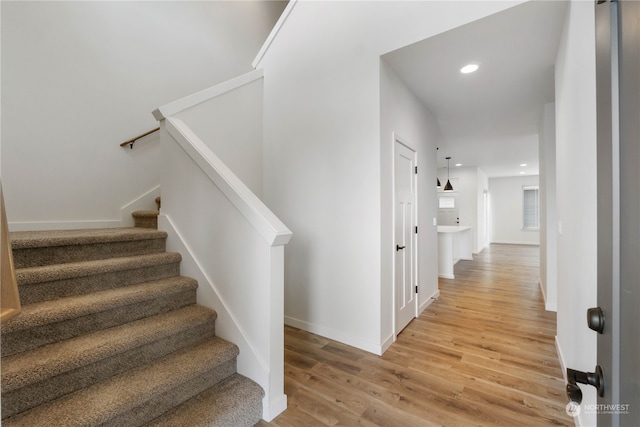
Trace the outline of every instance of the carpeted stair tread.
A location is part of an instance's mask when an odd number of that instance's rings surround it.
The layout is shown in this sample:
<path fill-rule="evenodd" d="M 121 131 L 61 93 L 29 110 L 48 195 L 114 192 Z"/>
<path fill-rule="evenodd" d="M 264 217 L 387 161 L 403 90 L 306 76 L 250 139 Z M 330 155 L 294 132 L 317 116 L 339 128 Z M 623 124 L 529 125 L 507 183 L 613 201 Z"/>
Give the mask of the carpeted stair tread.
<path fill-rule="evenodd" d="M 150 363 L 173 352 L 190 346 L 215 335 L 215 312 L 204 307 L 193 305 L 167 313 L 143 319 L 123 325 L 90 334 L 8 357 L 3 361 L 2 398 L 2 416 L 6 418 L 86 387 L 90 386 L 127 370 Z"/>
<path fill-rule="evenodd" d="M 23 268 L 16 270 L 16 279 L 19 286 L 51 281 L 82 277 L 116 271 L 132 270 L 138 268 L 173 263 L 178 263 L 182 260 L 180 253 L 162 252 L 130 257 L 121 257 L 80 262 Z"/>
<path fill-rule="evenodd" d="M 235 368 L 235 358 L 239 354 L 236 346 L 214 336 L 200 343 L 167 356 L 149 365 L 127 371 L 102 382 L 62 397 L 2 421 L 4 427 L 30 427 L 42 425 L 61 426 L 135 425 L 140 425 L 141 420 L 148 421 L 175 406 L 175 401 L 184 402 L 202 391 L 189 387 L 191 382 L 206 383 L 207 377 L 223 377 L 211 380 L 217 382 L 232 375 L 229 371 L 231 365 Z"/>
<path fill-rule="evenodd" d="M 184 291 L 185 288 L 196 290 L 197 282 L 193 279 L 187 277 L 179 276 L 178 277 L 149 282 L 73 297 L 23 306 L 21 315 L 2 325 L 1 330 L 3 334 L 61 321 L 73 318 L 80 317 L 107 310 L 116 307 L 133 304 L 141 301 L 153 299 L 159 296 Z"/>
<path fill-rule="evenodd" d="M 69 263 L 126 256 L 134 256 L 165 251 L 167 234 L 156 229 L 132 227 L 130 228 L 117 228 L 99 229 L 20 232 L 11 233 L 13 254 L 15 268 L 23 268 L 47 265 Z"/>
<path fill-rule="evenodd" d="M 26 231 L 10 233 L 11 241 L 13 250 L 20 249 L 40 247 L 77 245 L 103 243 L 166 238 L 168 233 L 162 231 L 131 227 L 126 228 L 114 228 L 71 230 Z"/>
<path fill-rule="evenodd" d="M 147 210 L 139 210 L 141 211 L 136 211 L 132 212 L 132 216 L 135 218 L 153 218 L 158 216 L 159 215 L 159 211 Z"/>
<path fill-rule="evenodd" d="M 144 427 L 208 427 L 219 426 L 250 427 L 259 422 L 262 416 L 262 399 L 265 393 L 260 386 L 251 380 L 238 374 L 235 374 L 216 385 L 206 390 L 181 405 L 149 423 Z"/>
<path fill-rule="evenodd" d="M 155 280 L 178 276 L 180 272 L 181 255 L 177 253 L 160 252 L 132 257 L 124 257 L 24 268 L 17 269 L 16 274 L 21 300 L 23 305 L 86 294 L 140 283 Z"/>
<path fill-rule="evenodd" d="M 73 297 L 31 304 L 24 306 L 21 315 L 1 326 L 2 336 L 1 352 L 3 357 L 104 329 L 176 309 L 196 303 L 197 282 L 193 279 L 177 276 L 171 278 L 154 281 Z"/>
<path fill-rule="evenodd" d="M 183 332 L 202 323 L 210 322 L 216 319 L 216 311 L 197 305 L 192 305 L 187 307 L 111 328 L 41 347 L 31 351 L 7 357 L 2 360 L 2 393 L 8 393 L 18 388 L 44 380 L 112 356 L 130 349 L 144 345 L 170 335 Z"/>

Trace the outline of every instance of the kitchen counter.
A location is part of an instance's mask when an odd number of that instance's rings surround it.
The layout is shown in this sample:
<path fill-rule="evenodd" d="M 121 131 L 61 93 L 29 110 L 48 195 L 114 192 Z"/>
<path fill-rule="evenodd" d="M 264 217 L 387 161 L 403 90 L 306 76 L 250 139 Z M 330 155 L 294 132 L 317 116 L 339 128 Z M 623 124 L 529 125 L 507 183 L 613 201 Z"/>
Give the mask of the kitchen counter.
<path fill-rule="evenodd" d="M 455 279 L 454 270 L 454 265 L 461 260 L 472 260 L 472 228 L 468 226 L 437 226 L 438 236 L 438 273 L 440 277 L 451 279 Z"/>

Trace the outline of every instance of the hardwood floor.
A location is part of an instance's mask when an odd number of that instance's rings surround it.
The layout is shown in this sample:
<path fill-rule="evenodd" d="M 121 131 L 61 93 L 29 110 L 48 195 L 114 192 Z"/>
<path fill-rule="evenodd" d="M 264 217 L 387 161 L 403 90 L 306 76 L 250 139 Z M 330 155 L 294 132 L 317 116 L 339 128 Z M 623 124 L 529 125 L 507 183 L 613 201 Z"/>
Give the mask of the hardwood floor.
<path fill-rule="evenodd" d="M 298 427 L 323 426 L 545 426 L 551 425 L 574 426 L 573 420 L 565 412 L 566 398 L 563 380 L 554 344 L 555 313 L 545 312 L 539 281 L 538 246 L 493 245 L 470 261 L 460 261 L 455 268 L 456 280 L 440 279 L 440 298 L 434 302 L 398 336 L 398 340 L 380 357 L 289 326 L 285 330 L 285 392 L 288 396 L 288 409 L 270 423 L 262 422 L 258 426 Z"/>

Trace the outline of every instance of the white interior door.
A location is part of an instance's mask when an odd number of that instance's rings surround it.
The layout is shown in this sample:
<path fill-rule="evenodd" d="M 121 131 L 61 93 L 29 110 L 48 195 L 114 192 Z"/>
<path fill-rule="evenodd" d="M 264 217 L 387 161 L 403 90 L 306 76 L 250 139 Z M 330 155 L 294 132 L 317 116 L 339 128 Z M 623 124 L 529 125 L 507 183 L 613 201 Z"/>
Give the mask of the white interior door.
<path fill-rule="evenodd" d="M 394 192 L 395 216 L 395 228 L 394 232 L 395 242 L 395 278 L 394 282 L 395 294 L 395 332 L 396 336 L 416 315 L 417 298 L 416 291 L 417 278 L 416 265 L 416 224 L 416 152 L 400 142 L 396 140 L 395 145 Z"/>

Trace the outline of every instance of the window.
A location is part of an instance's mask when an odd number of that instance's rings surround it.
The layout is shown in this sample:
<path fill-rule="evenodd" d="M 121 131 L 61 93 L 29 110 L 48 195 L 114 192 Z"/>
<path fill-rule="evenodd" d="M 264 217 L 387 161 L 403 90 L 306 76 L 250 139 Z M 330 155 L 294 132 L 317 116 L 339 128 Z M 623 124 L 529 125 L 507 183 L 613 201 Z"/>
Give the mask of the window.
<path fill-rule="evenodd" d="M 439 208 L 442 209 L 448 209 L 455 208 L 455 197 L 441 196 L 439 198 Z"/>
<path fill-rule="evenodd" d="M 522 230 L 539 230 L 540 225 L 539 216 L 539 190 L 538 186 L 525 186 L 523 189 L 523 209 Z"/>

